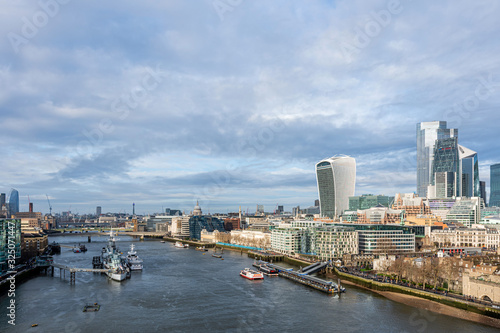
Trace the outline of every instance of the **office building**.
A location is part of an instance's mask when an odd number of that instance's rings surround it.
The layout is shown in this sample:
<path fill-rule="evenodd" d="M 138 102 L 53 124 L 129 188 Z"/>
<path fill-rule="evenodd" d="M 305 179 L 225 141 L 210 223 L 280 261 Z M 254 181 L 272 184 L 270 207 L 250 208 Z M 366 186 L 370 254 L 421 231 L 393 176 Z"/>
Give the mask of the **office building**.
<path fill-rule="evenodd" d="M 436 140 L 457 137 L 458 133 L 458 129 L 447 129 L 447 125 L 446 121 L 435 121 L 431 122 L 422 122 L 417 124 L 417 193 L 419 197 L 427 197 L 428 186 L 433 183 L 432 167 L 434 159 L 434 153 Z"/>
<path fill-rule="evenodd" d="M 479 184 L 480 184 L 479 189 L 480 187 L 479 193 L 480 191 L 479 195 L 483 200 L 485 206 L 487 206 L 486 189 L 486 182 L 484 181 L 480 181 Z"/>
<path fill-rule="evenodd" d="M 381 205 L 385 207 L 390 207 L 395 198 L 390 196 L 378 195 L 365 194 L 360 196 L 355 196 L 349 197 L 349 211 L 360 210 L 365 210 L 376 206 Z"/>
<path fill-rule="evenodd" d="M 0 210 L 4 209 L 3 208 L 6 204 L 6 195 L 5 193 L 1 193 L 0 196 Z"/>
<path fill-rule="evenodd" d="M 12 189 L 9 196 L 9 201 L 8 205 L 9 209 L 9 214 L 12 215 L 13 215 L 19 212 L 19 194 L 17 190 L 13 189 Z"/>
<path fill-rule="evenodd" d="M 355 158 L 343 155 L 341 156 L 335 156 L 321 161 L 316 164 L 316 171 L 318 190 L 319 195 L 320 213 L 322 217 L 326 217 L 333 218 L 339 216 L 349 208 L 349 197 L 354 196 L 356 176 L 356 167 Z"/>
<path fill-rule="evenodd" d="M 494 164 L 490 166 L 490 195 L 489 206 L 493 206 L 500 207 L 500 163 L 496 164 Z"/>
<path fill-rule="evenodd" d="M 457 137 L 436 140 L 434 148 L 434 157 L 432 165 L 431 184 L 435 186 L 435 197 L 440 198 L 447 198 L 455 196 L 461 196 L 460 186 L 461 182 L 461 178 L 459 153 Z"/>
<path fill-rule="evenodd" d="M 315 253 L 321 261 L 326 261 L 341 258 L 346 254 L 358 254 L 358 234 L 354 228 L 330 226 L 322 226 L 324 227 L 319 227 L 314 230 Z"/>
<path fill-rule="evenodd" d="M 477 152 L 471 150 L 458 144 L 458 150 L 460 162 L 461 184 L 460 183 L 461 191 L 461 196 L 468 197 L 475 197 L 480 196 L 480 187 L 479 172 L 478 157 Z"/>
<path fill-rule="evenodd" d="M 97 206 L 96 209 L 96 216 L 98 217 L 102 214 L 102 210 L 101 206 Z"/>
<path fill-rule="evenodd" d="M 477 197 L 467 198 L 461 197 L 457 198 L 455 203 L 446 216 L 445 222 L 458 223 L 462 224 L 467 227 L 471 227 L 471 226 L 480 222 L 481 218 L 481 198 Z"/>

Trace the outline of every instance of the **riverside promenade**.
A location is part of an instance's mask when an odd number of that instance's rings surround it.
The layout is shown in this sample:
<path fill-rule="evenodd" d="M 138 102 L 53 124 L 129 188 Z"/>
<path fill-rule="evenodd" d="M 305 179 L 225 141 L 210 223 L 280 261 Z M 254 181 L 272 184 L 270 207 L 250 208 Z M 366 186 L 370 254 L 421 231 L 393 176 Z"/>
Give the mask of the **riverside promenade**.
<path fill-rule="evenodd" d="M 487 316 L 500 319 L 500 303 L 487 302 L 460 295 L 428 289 L 418 288 L 409 284 L 371 274 L 352 271 L 345 268 L 340 268 L 334 267 L 335 274 L 341 277 L 345 280 L 368 289 L 383 292 L 387 291 L 410 295 L 429 300 L 438 302 L 442 304 L 477 313 Z"/>

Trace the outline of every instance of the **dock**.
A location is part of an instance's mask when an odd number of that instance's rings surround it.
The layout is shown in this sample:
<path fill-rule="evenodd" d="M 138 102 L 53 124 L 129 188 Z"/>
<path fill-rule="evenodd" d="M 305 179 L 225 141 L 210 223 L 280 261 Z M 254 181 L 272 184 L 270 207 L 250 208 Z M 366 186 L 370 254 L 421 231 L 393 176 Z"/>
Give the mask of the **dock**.
<path fill-rule="evenodd" d="M 277 269 L 279 273 L 277 274 L 280 276 L 305 285 L 328 294 L 332 294 L 345 292 L 345 288 L 340 286 L 340 279 L 336 286 L 332 281 L 327 281 L 322 279 L 308 275 L 320 271 L 324 269 L 328 266 L 328 262 L 318 262 L 304 268 L 297 272 L 290 268 L 286 268 L 275 264 L 267 263 L 261 261 L 258 263 L 265 263 L 269 267 Z"/>
<path fill-rule="evenodd" d="M 76 280 L 76 273 L 79 272 L 86 272 L 105 273 L 112 272 L 114 271 L 110 269 L 94 268 L 77 268 L 71 267 L 64 265 L 55 263 L 51 263 L 50 265 L 52 270 L 52 276 L 54 276 L 54 268 L 59 268 L 59 276 L 65 278 L 65 272 L 68 271 L 70 275 L 70 282 L 71 284 L 75 284 Z"/>

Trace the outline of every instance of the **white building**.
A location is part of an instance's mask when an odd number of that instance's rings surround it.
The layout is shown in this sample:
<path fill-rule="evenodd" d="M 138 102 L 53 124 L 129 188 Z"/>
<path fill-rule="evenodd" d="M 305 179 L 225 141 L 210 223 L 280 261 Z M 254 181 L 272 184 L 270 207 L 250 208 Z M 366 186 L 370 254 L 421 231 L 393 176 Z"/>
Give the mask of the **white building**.
<path fill-rule="evenodd" d="M 294 254 L 300 252 L 301 244 L 301 238 L 304 232 L 304 230 L 297 228 L 284 228 L 280 226 L 280 228 L 277 228 L 271 231 L 271 246 L 272 250 L 282 253 L 287 254 Z"/>
<path fill-rule="evenodd" d="M 327 226 L 315 229 L 314 234 L 314 248 L 320 260 L 326 261 L 338 258 L 342 258 L 344 254 L 358 254 L 358 234 L 354 228 L 338 227 L 325 227 Z"/>
<path fill-rule="evenodd" d="M 316 174 L 320 205 L 320 216 L 325 217 L 334 218 L 342 215 L 343 212 L 349 208 L 349 197 L 354 195 L 355 191 L 356 171 L 356 163 L 354 158 L 343 155 L 341 156 L 335 156 L 321 161 L 316 164 Z"/>
<path fill-rule="evenodd" d="M 496 250 L 500 244 L 500 234 L 499 230 L 486 227 L 482 225 L 474 225 L 469 228 L 458 228 L 454 230 L 444 229 L 446 230 L 436 230 L 432 231 L 430 236 L 431 242 L 436 243 L 438 247 L 474 247 L 481 248 L 485 247 L 489 249 Z"/>

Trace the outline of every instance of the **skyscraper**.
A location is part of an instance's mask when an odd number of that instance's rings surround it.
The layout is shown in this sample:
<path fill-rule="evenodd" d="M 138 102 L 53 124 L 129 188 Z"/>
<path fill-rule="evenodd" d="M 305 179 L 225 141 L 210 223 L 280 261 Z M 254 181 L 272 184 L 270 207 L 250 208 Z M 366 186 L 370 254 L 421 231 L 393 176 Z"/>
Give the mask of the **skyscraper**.
<path fill-rule="evenodd" d="M 484 181 L 480 181 L 480 196 L 483 200 L 485 206 L 487 206 L 486 189 L 486 182 Z"/>
<path fill-rule="evenodd" d="M 436 197 L 443 198 L 447 198 L 455 196 L 461 196 L 460 186 L 461 182 L 459 151 L 458 147 L 457 138 L 453 137 L 454 138 L 440 139 L 436 140 L 434 150 L 431 176 L 432 174 L 431 184 L 436 186 Z"/>
<path fill-rule="evenodd" d="M 458 129 L 446 129 L 447 125 L 446 121 L 435 121 L 431 122 L 422 122 L 417 124 L 417 193 L 419 197 L 427 197 L 427 187 L 433 182 L 432 167 L 432 163 L 434 159 L 434 148 L 436 140 L 440 139 L 456 137 L 458 136 Z"/>
<path fill-rule="evenodd" d="M 333 218 L 340 215 L 349 208 L 349 197 L 354 196 L 356 176 L 356 163 L 354 158 L 344 155 L 332 157 L 321 161 L 316 164 L 316 172 L 319 198 L 320 212 L 321 216 Z"/>
<path fill-rule="evenodd" d="M 101 206 L 97 206 L 96 209 L 96 215 L 98 218 L 101 214 L 102 212 L 102 210 Z"/>
<path fill-rule="evenodd" d="M 500 163 L 496 164 L 494 164 L 490 166 L 490 196 L 489 205 L 490 207 L 497 206 L 495 207 L 500 207 Z"/>
<path fill-rule="evenodd" d="M 19 194 L 17 190 L 13 189 L 12 188 L 9 197 L 9 204 L 8 202 L 9 210 L 9 214 L 11 215 L 15 214 L 19 212 Z"/>
<path fill-rule="evenodd" d="M 461 184 L 461 196 L 469 197 L 473 197 L 480 196 L 480 187 L 479 172 L 478 159 L 477 152 L 471 150 L 458 144 L 458 149 L 460 162 Z"/>

